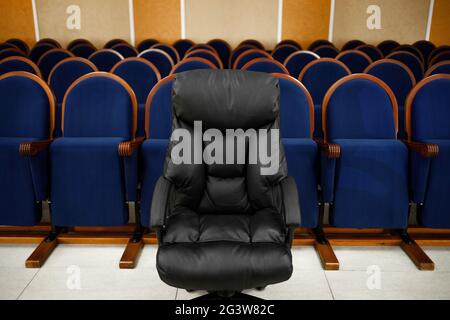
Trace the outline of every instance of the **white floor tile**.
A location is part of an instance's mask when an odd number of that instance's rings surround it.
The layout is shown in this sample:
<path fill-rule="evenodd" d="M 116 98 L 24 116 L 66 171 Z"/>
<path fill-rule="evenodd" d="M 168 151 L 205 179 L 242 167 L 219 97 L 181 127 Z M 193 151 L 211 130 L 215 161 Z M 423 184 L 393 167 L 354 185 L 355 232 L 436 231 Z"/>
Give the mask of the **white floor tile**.
<path fill-rule="evenodd" d="M 26 269 L 23 267 L 14 266 L 16 267 L 0 267 L 0 299 L 6 299 L 10 300 L 17 299 L 21 293 L 30 282 L 35 275 L 38 271 L 38 269 Z"/>
<path fill-rule="evenodd" d="M 446 272 L 450 272 L 450 247 L 422 247 L 426 253 L 435 264 L 435 272 L 445 271 Z"/>
<path fill-rule="evenodd" d="M 156 245 L 145 245 L 142 251 L 140 256 L 136 267 L 137 269 L 141 269 L 156 268 L 156 257 L 158 246 Z"/>
<path fill-rule="evenodd" d="M 24 268 L 26 259 L 30 256 L 37 246 L 37 244 L 33 244 L 17 245 L 19 244 L 10 245 L 0 244 L 0 267 L 11 267 Z"/>
<path fill-rule="evenodd" d="M 190 300 L 198 297 L 204 295 L 209 294 L 205 291 L 201 291 L 187 292 L 186 290 L 182 289 L 178 289 L 176 300 Z"/>
<path fill-rule="evenodd" d="M 293 262 L 294 270 L 298 270 L 321 271 L 323 270 L 319 257 L 316 251 L 313 246 L 299 246 L 297 247 L 292 247 L 292 258 Z"/>

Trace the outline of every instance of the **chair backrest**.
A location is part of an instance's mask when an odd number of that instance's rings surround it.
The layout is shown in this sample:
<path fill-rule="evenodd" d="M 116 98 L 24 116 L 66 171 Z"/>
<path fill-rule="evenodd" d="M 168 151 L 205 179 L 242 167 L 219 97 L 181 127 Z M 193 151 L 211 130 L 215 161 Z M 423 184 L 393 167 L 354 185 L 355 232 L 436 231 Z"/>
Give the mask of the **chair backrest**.
<path fill-rule="evenodd" d="M 342 62 L 350 69 L 352 73 L 362 73 L 372 62 L 371 58 L 368 55 L 361 51 L 355 50 L 348 50 L 340 53 L 336 58 L 338 60 Z"/>
<path fill-rule="evenodd" d="M 394 49 L 393 53 L 394 52 L 403 51 L 409 52 L 416 56 L 422 63 L 423 64 L 425 64 L 426 61 L 424 57 L 420 51 L 415 46 L 406 44 L 403 44 Z"/>
<path fill-rule="evenodd" d="M 431 139 L 439 139 L 450 140 L 450 75 L 442 74 L 437 74 L 424 79 L 415 86 L 408 98 L 406 104 L 406 128 L 408 135 L 408 139 L 415 141 L 425 141 Z"/>
<path fill-rule="evenodd" d="M 95 64 L 99 71 L 110 72 L 110 71 L 116 64 L 124 59 L 122 55 L 116 51 L 111 49 L 101 49 L 101 50 L 94 52 L 89 58 L 89 60 Z"/>
<path fill-rule="evenodd" d="M 218 53 L 214 47 L 208 44 L 203 43 L 199 43 L 194 45 L 190 48 L 188 50 L 186 53 L 186 54 L 192 51 L 200 49 L 204 49 L 209 50 L 217 54 L 219 54 Z"/>
<path fill-rule="evenodd" d="M 26 57 L 26 56 L 21 50 L 12 48 L 8 48 L 1 51 L 0 52 L 0 61 L 9 57 Z"/>
<path fill-rule="evenodd" d="M 432 66 L 438 63 L 445 61 L 450 61 L 450 48 L 448 51 L 444 51 L 434 56 L 431 60 L 429 64 L 429 66 Z"/>
<path fill-rule="evenodd" d="M 325 141 L 331 141 L 337 139 L 396 139 L 398 127 L 398 108 L 395 96 L 389 87 L 381 80 L 373 76 L 366 74 L 354 74 L 341 79 L 332 86 L 328 91 L 324 99 L 322 109 L 322 123 Z"/>
<path fill-rule="evenodd" d="M 56 48 L 62 48 L 61 44 L 56 40 L 55 39 L 47 38 L 42 38 L 44 39 L 40 39 L 36 44 L 36 45 L 43 44 L 49 44 L 55 47 Z"/>
<path fill-rule="evenodd" d="M 276 73 L 289 74 L 288 70 L 284 67 L 284 65 L 272 58 L 257 58 L 251 61 L 250 61 L 241 68 L 241 70 L 248 71 L 267 73 Z"/>
<path fill-rule="evenodd" d="M 138 51 L 131 45 L 126 43 L 118 43 L 111 48 L 119 53 L 125 58 L 135 57 L 138 55 Z"/>
<path fill-rule="evenodd" d="M 261 129 L 266 129 L 268 139 L 278 142 L 279 148 L 272 148 L 276 145 L 271 144 L 272 153 L 277 151 L 279 158 L 279 165 L 274 171 L 264 175 L 262 169 L 264 165 L 258 160 L 253 163 L 250 156 L 245 158 L 242 164 L 236 160 L 240 158 L 235 152 L 233 164 L 220 163 L 222 157 L 218 156 L 218 163 L 204 161 L 200 164 L 196 164 L 189 158 L 190 163 L 175 164 L 171 156 L 166 157 L 164 176 L 174 184 L 173 200 L 174 210 L 180 207 L 193 209 L 199 214 L 249 214 L 260 209 L 281 210 L 281 191 L 276 185 L 287 176 L 287 167 L 282 144 L 277 134 L 280 121 L 278 79 L 270 75 L 242 72 L 238 70 L 196 70 L 176 75 L 174 80 L 172 94 L 172 123 L 173 131 L 183 129 L 193 135 L 194 121 L 202 121 L 202 132 L 208 133 L 210 128 L 216 134 L 226 134 L 227 129 L 253 132 L 250 142 L 241 144 L 244 150 L 239 147 L 239 154 L 255 154 L 248 151 L 262 136 Z M 178 145 L 173 142 L 169 145 L 168 153 L 170 156 Z M 207 155 L 209 143 L 205 142 L 200 146 Z M 223 159 L 227 156 L 227 148 L 223 142 Z M 237 134 L 245 139 L 245 134 Z"/>
<path fill-rule="evenodd" d="M 183 72 L 201 69 L 218 69 L 215 64 L 208 60 L 203 58 L 197 57 L 189 57 L 184 59 L 172 68 L 171 74 L 177 74 Z"/>
<path fill-rule="evenodd" d="M 92 45 L 87 43 L 79 43 L 78 45 L 72 46 L 70 50 L 75 56 L 87 59 L 95 52 L 98 50 Z"/>
<path fill-rule="evenodd" d="M 314 49 L 313 52 L 320 56 L 322 58 L 336 58 L 339 53 L 339 50 L 335 47 L 331 45 L 321 45 L 323 46 L 319 46 Z"/>
<path fill-rule="evenodd" d="M 67 50 L 71 51 L 73 50 L 70 50 L 76 46 L 81 45 L 79 44 L 89 45 L 93 47 L 95 47 L 89 40 L 80 38 L 81 39 L 76 39 L 71 41 L 67 46 Z"/>
<path fill-rule="evenodd" d="M 343 45 L 341 51 L 353 50 L 357 48 L 358 46 L 366 44 L 364 41 L 358 40 L 351 40 L 347 42 Z"/>
<path fill-rule="evenodd" d="M 245 51 L 241 54 L 238 57 L 235 61 L 233 67 L 232 65 L 232 69 L 241 69 L 245 64 L 254 59 L 259 58 L 271 58 L 271 55 L 267 53 L 267 52 L 260 49 L 251 49 L 246 51 Z"/>
<path fill-rule="evenodd" d="M 149 49 L 155 44 L 159 43 L 159 41 L 155 39 L 145 39 L 138 44 L 137 49 L 139 53 Z"/>
<path fill-rule="evenodd" d="M 239 47 L 237 47 L 231 52 L 230 57 L 228 64 L 229 68 L 232 68 L 235 62 L 235 61 L 239 56 L 240 55 L 246 51 L 253 49 L 256 49 L 256 47 L 252 45 L 248 44 L 244 45 Z"/>
<path fill-rule="evenodd" d="M 27 72 L 19 71 L 5 74 L 0 76 L 0 95 L 2 99 L 0 106 L 0 137 L 14 137 L 33 138 L 41 140 L 52 139 L 55 122 L 55 102 L 52 92 L 43 80 L 37 76 Z"/>
<path fill-rule="evenodd" d="M 5 43 L 0 43 L 0 51 L 7 49 L 17 49 L 23 52 L 24 53 L 26 53 L 17 46 L 11 43 L 3 42 Z"/>
<path fill-rule="evenodd" d="M 298 79 L 299 75 L 306 65 L 313 61 L 320 59 L 320 56 L 310 51 L 298 51 L 293 53 L 285 60 L 284 65 L 289 72 L 290 75 L 296 79 Z"/>
<path fill-rule="evenodd" d="M 191 51 L 185 55 L 184 59 L 190 58 L 193 57 L 197 57 L 202 58 L 208 60 L 214 64 L 217 68 L 222 69 L 223 69 L 223 65 L 221 60 L 219 56 L 215 53 L 209 50 L 203 49 L 199 49 Z"/>
<path fill-rule="evenodd" d="M 67 90 L 71 84 L 81 77 L 89 73 L 98 71 L 96 66 L 93 63 L 86 59 L 78 57 L 73 57 L 63 60 L 55 65 L 55 66 L 50 73 L 48 79 L 48 83 L 55 95 L 57 103 L 61 104 L 63 102 L 64 96 Z"/>
<path fill-rule="evenodd" d="M 280 90 L 280 110 L 281 132 L 281 138 L 312 138 L 314 130 L 314 108 L 311 96 L 305 86 L 296 79 L 288 75 L 275 73 L 271 75 L 278 78 Z"/>
<path fill-rule="evenodd" d="M 369 56 L 373 62 L 374 62 L 383 58 L 384 57 L 382 52 L 376 47 L 375 46 L 366 44 L 367 45 L 362 45 L 357 47 L 356 50 L 363 52 Z"/>
<path fill-rule="evenodd" d="M 68 89 L 63 101 L 62 112 L 62 128 L 64 137 L 121 137 L 128 140 L 134 139 L 137 127 L 137 101 L 134 93 L 130 86 L 121 78 L 110 73 L 102 72 L 95 72 L 83 76 L 75 81 Z"/>
<path fill-rule="evenodd" d="M 295 46 L 288 44 L 278 46 L 272 53 L 272 56 L 273 58 L 281 63 L 284 63 L 287 58 L 293 53 L 299 50 L 298 49 L 296 46 Z"/>
<path fill-rule="evenodd" d="M 248 44 L 254 46 L 256 48 L 264 51 L 265 49 L 264 45 L 259 41 L 254 39 L 249 39 L 242 41 L 238 46 L 238 47 L 243 45 L 247 45 Z"/>
<path fill-rule="evenodd" d="M 41 73 L 38 67 L 30 60 L 26 58 L 19 56 L 13 56 L 4 59 L 0 61 L 0 75 L 2 75 L 9 72 L 18 71 L 22 71 L 31 73 L 36 75 L 41 78 Z"/>
<path fill-rule="evenodd" d="M 383 54 L 385 57 L 395 50 L 400 45 L 397 41 L 391 40 L 385 40 L 378 44 L 377 46 Z"/>
<path fill-rule="evenodd" d="M 303 69 L 299 76 L 299 81 L 303 83 L 308 90 L 312 97 L 315 105 L 321 105 L 324 97 L 329 88 L 340 79 L 352 73 L 345 64 L 337 60 L 329 58 L 322 58 L 311 62 Z"/>
<path fill-rule="evenodd" d="M 174 63 L 175 64 L 179 62 L 180 61 L 180 57 L 177 50 L 172 46 L 167 44 L 159 43 L 157 44 L 155 44 L 150 48 L 155 49 L 159 49 L 167 53 L 172 59 Z"/>
<path fill-rule="evenodd" d="M 48 79 L 48 77 L 51 71 L 54 67 L 57 64 L 65 59 L 69 58 L 74 56 L 71 52 L 64 49 L 56 48 L 58 49 L 53 49 L 48 51 L 42 55 L 37 64 L 42 73 L 42 77 L 46 82 Z"/>
<path fill-rule="evenodd" d="M 165 51 L 158 49 L 149 49 L 142 52 L 138 55 L 138 57 L 143 58 L 147 60 L 157 67 L 159 71 L 162 78 L 163 78 L 169 75 L 174 65 L 174 63 L 172 59 L 169 54 L 168 55 Z"/>
<path fill-rule="evenodd" d="M 277 48 L 279 46 L 287 44 L 295 46 L 298 50 L 302 50 L 302 46 L 296 41 L 291 39 L 286 39 L 281 41 L 274 47 Z"/>
<path fill-rule="evenodd" d="M 430 54 L 428 58 L 428 63 L 437 55 L 441 53 L 441 52 L 448 51 L 450 50 L 450 45 L 443 45 L 434 49 Z"/>
<path fill-rule="evenodd" d="M 450 61 L 441 61 L 443 62 L 437 63 L 429 68 L 424 76 L 427 77 L 437 74 L 450 74 Z"/>
<path fill-rule="evenodd" d="M 221 60 L 224 67 L 224 68 L 228 68 L 229 66 L 228 65 L 231 53 L 232 50 L 230 45 L 225 41 L 221 39 L 212 39 L 214 40 L 210 40 L 207 44 L 214 48 L 218 54 Z"/>
<path fill-rule="evenodd" d="M 123 43 L 128 44 L 128 42 L 126 40 L 122 39 L 113 39 L 109 41 L 104 45 L 104 49 L 110 49 L 114 46 L 120 43 Z"/>
<path fill-rule="evenodd" d="M 416 82 L 415 78 L 411 70 L 404 64 L 396 60 L 390 59 L 383 59 L 375 62 L 370 65 L 365 71 L 365 73 L 372 75 L 380 79 L 386 83 L 391 89 L 395 94 L 398 105 L 403 106 L 410 91 L 415 86 Z"/>
<path fill-rule="evenodd" d="M 42 55 L 48 51 L 57 48 L 53 45 L 48 43 L 40 43 L 42 44 L 37 44 L 30 50 L 29 57 L 34 63 L 37 63 L 41 57 Z"/>
<path fill-rule="evenodd" d="M 331 42 L 327 40 L 323 39 L 320 39 L 313 42 L 308 46 L 308 50 L 310 51 L 314 51 L 314 49 L 318 48 L 318 47 L 326 45 L 333 46 L 334 48 L 334 44 Z"/>
<path fill-rule="evenodd" d="M 430 41 L 425 40 L 421 40 L 416 42 L 412 45 L 415 47 L 421 52 L 425 60 L 425 62 L 429 61 L 428 58 L 432 51 L 437 48 L 436 47 L 435 44 Z"/>
<path fill-rule="evenodd" d="M 151 62 L 142 58 L 132 58 L 134 57 L 123 60 L 114 66 L 111 72 L 123 79 L 128 83 L 135 93 L 138 104 L 145 104 L 147 98 L 151 90 L 161 78 L 159 71 Z"/>
<path fill-rule="evenodd" d="M 191 47 L 195 45 L 195 44 L 192 40 L 186 39 L 182 39 L 175 41 L 173 44 L 173 46 L 177 51 L 179 55 L 180 59 L 182 59 L 184 58 L 186 53 Z"/>
<path fill-rule="evenodd" d="M 394 51 L 385 58 L 397 60 L 403 63 L 408 66 L 408 67 L 413 73 L 416 79 L 416 82 L 418 82 L 423 78 L 424 72 L 424 66 L 423 64 L 418 57 L 410 52 L 404 51 Z"/>
<path fill-rule="evenodd" d="M 26 54 L 30 53 L 29 52 L 29 48 L 28 44 L 24 41 L 20 39 L 13 38 L 6 40 L 6 43 L 10 43 L 14 45 L 24 52 Z"/>

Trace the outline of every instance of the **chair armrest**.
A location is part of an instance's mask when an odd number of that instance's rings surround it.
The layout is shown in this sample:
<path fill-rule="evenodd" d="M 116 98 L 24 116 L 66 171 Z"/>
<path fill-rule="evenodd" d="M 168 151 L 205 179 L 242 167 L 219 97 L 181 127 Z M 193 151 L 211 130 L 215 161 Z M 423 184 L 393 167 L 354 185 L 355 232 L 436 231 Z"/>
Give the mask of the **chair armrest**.
<path fill-rule="evenodd" d="M 315 139 L 315 140 L 319 147 L 322 153 L 331 159 L 338 159 L 340 156 L 340 146 L 337 144 L 325 142 L 324 140 L 320 139 Z"/>
<path fill-rule="evenodd" d="M 168 208 L 167 207 L 169 196 L 170 191 L 172 186 L 172 183 L 163 177 L 160 177 L 157 182 L 154 190 L 151 207 L 150 216 L 150 227 L 159 229 L 164 227 L 165 223 L 166 213 Z"/>
<path fill-rule="evenodd" d="M 134 139 L 134 140 L 122 142 L 119 144 L 118 149 L 119 156 L 123 157 L 127 157 L 132 156 L 135 151 L 139 149 L 140 145 L 144 142 L 144 137 L 138 137 Z"/>
<path fill-rule="evenodd" d="M 410 150 L 415 152 L 421 155 L 422 157 L 427 158 L 433 158 L 437 156 L 439 152 L 439 146 L 435 144 L 430 144 L 417 142 L 407 141 L 403 141 Z"/>
<path fill-rule="evenodd" d="M 283 198 L 283 205 L 286 225 L 289 227 L 299 227 L 301 222 L 301 217 L 298 192 L 295 180 L 293 177 L 288 177 L 281 181 L 281 186 Z"/>
<path fill-rule="evenodd" d="M 21 143 L 19 147 L 19 151 L 20 155 L 25 156 L 35 156 L 41 152 L 42 151 L 49 147 L 53 140 L 41 140 L 43 141 L 39 141 L 25 142 Z"/>

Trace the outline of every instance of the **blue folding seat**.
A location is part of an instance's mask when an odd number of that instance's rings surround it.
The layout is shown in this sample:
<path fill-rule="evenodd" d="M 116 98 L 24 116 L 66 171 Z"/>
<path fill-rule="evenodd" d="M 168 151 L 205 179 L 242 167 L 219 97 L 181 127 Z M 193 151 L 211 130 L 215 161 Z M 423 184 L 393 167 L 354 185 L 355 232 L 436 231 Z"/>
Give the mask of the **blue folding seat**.
<path fill-rule="evenodd" d="M 322 125 L 322 105 L 323 99 L 326 93 L 331 86 L 340 79 L 352 73 L 345 64 L 337 60 L 329 58 L 322 58 L 308 64 L 299 75 L 299 79 L 305 86 L 311 95 L 314 103 L 314 121 L 315 119 L 314 128 L 314 138 L 323 138 Z"/>
<path fill-rule="evenodd" d="M 361 45 L 365 45 L 366 43 L 364 41 L 358 40 L 351 40 L 347 42 L 342 46 L 341 52 L 349 50 L 353 50 L 357 48 L 357 47 Z"/>
<path fill-rule="evenodd" d="M 20 39 L 13 38 L 6 40 L 6 43 L 9 43 L 14 45 L 26 54 L 30 53 L 29 52 L 29 48 L 28 44 L 24 41 Z"/>
<path fill-rule="evenodd" d="M 161 78 L 159 71 L 152 63 L 142 58 L 129 58 L 120 62 L 114 66 L 111 72 L 125 80 L 133 90 L 136 96 L 138 105 L 138 114 L 137 137 L 145 137 L 145 106 L 146 100 L 151 90 Z"/>
<path fill-rule="evenodd" d="M 75 56 L 87 59 L 94 53 L 98 50 L 93 46 L 93 45 L 85 43 L 81 43 L 71 47 L 71 49 L 69 49 Z"/>
<path fill-rule="evenodd" d="M 427 61 L 429 66 L 429 64 L 434 57 L 439 54 L 446 51 L 450 51 L 450 45 L 443 45 L 434 49 L 430 54 Z"/>
<path fill-rule="evenodd" d="M 63 105 L 63 136 L 55 140 L 51 146 L 51 206 L 52 222 L 54 226 L 122 226 L 129 222 L 128 203 L 137 201 L 137 150 L 141 141 L 135 138 L 137 123 L 137 101 L 132 89 L 124 80 L 114 74 L 97 72 L 88 74 L 75 81 L 67 92 Z"/>
<path fill-rule="evenodd" d="M 406 138 L 405 123 L 404 121 L 405 117 L 404 107 L 406 99 L 408 95 L 416 83 L 414 75 L 408 67 L 399 61 L 391 59 L 383 59 L 375 62 L 368 67 L 365 71 L 365 73 L 372 75 L 380 79 L 386 83 L 394 93 L 397 101 L 399 118 L 398 119 L 399 127 L 398 134 L 398 138 L 402 139 Z"/>
<path fill-rule="evenodd" d="M 62 114 L 62 105 L 65 94 L 70 86 L 79 78 L 89 73 L 98 71 L 96 66 L 93 63 L 86 59 L 78 57 L 71 57 L 59 62 L 52 70 L 48 78 L 48 83 L 54 94 L 56 99 L 55 126 L 55 137 L 60 137 L 62 134 L 61 128 Z"/>
<path fill-rule="evenodd" d="M 331 45 L 321 45 L 323 46 L 319 46 L 314 49 L 313 52 L 320 56 L 322 58 L 336 58 L 339 53 L 339 50 L 335 47 Z"/>
<path fill-rule="evenodd" d="M 363 73 L 364 71 L 372 62 L 371 58 L 368 55 L 361 51 L 355 50 L 348 50 L 340 53 L 336 58 L 338 60 L 342 62 L 349 68 L 352 73 Z"/>
<path fill-rule="evenodd" d="M 450 74 L 450 61 L 443 61 L 432 66 L 428 69 L 425 75 L 425 77 L 428 77 L 437 74 Z"/>
<path fill-rule="evenodd" d="M 174 42 L 173 46 L 177 51 L 179 55 L 180 59 L 183 59 L 186 53 L 191 47 L 195 45 L 195 44 L 192 40 L 186 39 L 181 39 Z"/>
<path fill-rule="evenodd" d="M 51 141 L 54 123 L 54 99 L 51 91 L 42 79 L 30 73 L 20 71 L 14 73 L 10 73 L 0 76 L 0 94 L 2 101 L 0 105 L 0 164 L 2 168 L 0 172 L 0 225 L 23 226 L 30 226 L 38 224 L 41 219 L 41 209 L 42 201 L 48 200 L 48 152 L 47 148 Z"/>
<path fill-rule="evenodd" d="M 171 58 L 174 63 L 175 64 L 179 62 L 180 61 L 180 57 L 177 50 L 172 46 L 167 44 L 159 43 L 158 44 L 154 44 L 151 48 L 154 49 L 158 49 L 163 51 L 167 53 Z"/>
<path fill-rule="evenodd" d="M 249 50 L 256 49 L 256 47 L 252 45 L 248 44 L 238 47 L 236 47 L 231 53 L 230 58 L 228 64 L 230 69 L 232 68 L 237 58 L 243 53 Z"/>
<path fill-rule="evenodd" d="M 139 53 L 149 49 L 155 44 L 159 43 L 159 41 L 155 39 L 146 39 L 142 41 L 141 41 L 137 47 L 137 49 Z"/>
<path fill-rule="evenodd" d="M 132 46 L 130 44 L 124 43 L 119 43 L 115 45 L 111 48 L 111 49 L 116 51 L 121 54 L 124 58 L 136 57 L 138 55 L 138 51 Z"/>
<path fill-rule="evenodd" d="M 93 53 L 89 58 L 90 61 L 94 63 L 99 71 L 110 72 L 110 71 L 116 64 L 124 59 L 122 55 L 116 51 L 111 49 L 103 49 Z"/>
<path fill-rule="evenodd" d="M 265 47 L 264 46 L 260 41 L 253 39 L 248 39 L 243 41 L 236 47 L 238 47 L 244 45 L 251 45 L 258 49 L 265 51 Z"/>
<path fill-rule="evenodd" d="M 285 63 L 283 62 L 293 53 L 300 50 L 297 47 L 289 44 L 284 44 L 275 48 L 273 52 L 272 51 L 272 56 L 273 58 L 281 63 Z"/>
<path fill-rule="evenodd" d="M 405 64 L 413 73 L 417 82 L 418 82 L 423 78 L 424 72 L 424 66 L 420 59 L 415 55 L 410 52 L 404 51 L 395 51 L 390 54 L 385 58 L 389 59 L 393 59 L 401 62 Z"/>
<path fill-rule="evenodd" d="M 335 45 L 331 42 L 327 40 L 321 39 L 320 39 L 313 42 L 308 46 L 308 50 L 310 51 L 314 51 L 317 48 L 321 46 L 325 46 L 326 45 L 335 47 L 333 46 Z"/>
<path fill-rule="evenodd" d="M 436 49 L 436 45 L 431 42 L 426 40 L 421 40 L 416 42 L 412 45 L 415 47 L 421 52 L 425 60 L 425 62 L 427 62 L 432 51 Z"/>
<path fill-rule="evenodd" d="M 6 43 L 0 43 L 0 51 L 7 49 L 17 49 L 23 52 L 24 54 L 25 52 L 15 45 L 10 43 L 4 42 Z"/>
<path fill-rule="evenodd" d="M 318 221 L 318 203 L 317 188 L 318 184 L 317 169 L 319 159 L 317 145 L 312 138 L 314 130 L 314 108 L 312 99 L 306 88 L 297 80 L 290 76 L 282 74 L 273 74 L 274 77 L 278 78 L 280 89 L 280 110 L 281 134 L 288 165 L 288 172 L 296 181 L 299 195 L 299 199 L 301 211 L 301 226 L 309 228 L 316 228 Z"/>
<path fill-rule="evenodd" d="M 423 64 L 425 64 L 426 61 L 421 51 L 414 46 L 413 45 L 403 44 L 394 49 L 394 51 L 392 52 L 403 51 L 409 52 L 411 53 L 417 57 L 422 63 Z"/>
<path fill-rule="evenodd" d="M 12 48 L 8 48 L 10 49 L 5 49 L 0 51 L 0 61 L 9 57 L 26 57 L 26 56 L 21 50 Z"/>
<path fill-rule="evenodd" d="M 185 55 L 184 59 L 195 57 L 203 58 L 204 59 L 208 60 L 212 63 L 219 69 L 223 69 L 223 65 L 221 60 L 219 56 L 215 53 L 209 50 L 203 49 L 197 49 L 192 51 L 191 51 Z"/>
<path fill-rule="evenodd" d="M 113 39 L 109 41 L 104 45 L 104 49 L 110 49 L 114 46 L 120 43 L 123 43 L 128 44 L 128 42 L 126 40 L 122 39 Z"/>
<path fill-rule="evenodd" d="M 36 45 L 45 44 L 49 44 L 53 46 L 55 48 L 62 48 L 61 44 L 56 40 L 51 38 L 42 38 L 44 39 L 40 39 L 36 44 Z"/>
<path fill-rule="evenodd" d="M 327 93 L 323 103 L 323 115 L 324 140 L 321 144 L 321 183 L 324 202 L 330 204 L 330 221 L 333 226 L 345 228 L 379 228 L 403 230 L 407 228 L 409 205 L 408 182 L 408 151 L 406 145 L 396 138 L 397 132 L 397 103 L 394 95 L 388 86 L 376 77 L 365 74 L 354 74 L 339 80 Z"/>
<path fill-rule="evenodd" d="M 40 43 L 42 44 L 37 44 L 31 49 L 29 53 L 29 57 L 33 62 L 37 64 L 42 55 L 48 51 L 57 48 L 53 45 L 48 43 Z"/>
<path fill-rule="evenodd" d="M 385 57 L 395 50 L 400 44 L 397 42 L 393 40 L 385 40 L 378 44 L 377 47 L 382 52 Z"/>
<path fill-rule="evenodd" d="M 42 73 L 42 77 L 46 82 L 48 79 L 48 77 L 51 71 L 59 62 L 63 60 L 74 56 L 71 52 L 64 49 L 58 49 L 53 49 L 48 51 L 44 54 L 42 55 L 37 64 Z"/>
<path fill-rule="evenodd" d="M 67 46 L 67 50 L 72 51 L 72 48 L 81 44 L 85 45 L 89 45 L 93 47 L 95 47 L 89 40 L 80 38 L 78 39 L 72 40 Z"/>
<path fill-rule="evenodd" d="M 225 41 L 221 39 L 212 39 L 214 40 L 210 40 L 207 44 L 211 46 L 211 47 L 215 49 L 221 60 L 224 67 L 224 68 L 228 68 L 229 66 L 228 65 L 232 49 L 231 48 L 229 44 Z"/>
<path fill-rule="evenodd" d="M 36 75 L 41 78 L 41 74 L 39 68 L 30 60 L 26 58 L 19 56 L 13 56 L 4 59 L 0 61 L 0 75 L 2 75 L 9 72 L 18 71 L 22 71 L 31 73 Z"/>
<path fill-rule="evenodd" d="M 233 66 L 231 66 L 233 70 L 234 69 L 240 69 L 247 63 L 254 59 L 259 58 L 271 58 L 270 54 L 267 53 L 267 52 L 260 49 L 251 49 L 246 51 L 239 55 L 237 59 L 235 61 Z"/>
<path fill-rule="evenodd" d="M 171 74 L 175 74 L 187 71 L 201 69 L 219 69 L 211 62 L 203 58 L 197 57 L 189 57 L 184 59 L 172 68 Z"/>
<path fill-rule="evenodd" d="M 448 51 L 444 51 L 434 56 L 431 60 L 429 64 L 429 66 L 432 66 L 438 63 L 445 61 L 450 61 L 450 48 Z"/>
<path fill-rule="evenodd" d="M 138 57 L 143 58 L 147 60 L 157 67 L 160 73 L 161 77 L 162 78 L 163 78 L 169 75 L 174 65 L 174 63 L 171 57 L 167 53 L 162 50 L 158 49 L 149 49 L 142 52 L 138 55 Z"/>
<path fill-rule="evenodd" d="M 406 118 L 408 137 L 408 145 L 411 151 L 411 179 L 412 199 L 417 205 L 417 215 L 419 224 L 426 227 L 435 228 L 450 228 L 450 218 L 448 202 L 450 195 L 450 189 L 448 183 L 450 175 L 450 75 L 438 74 L 425 79 L 418 83 L 409 96 L 406 105 Z"/>
<path fill-rule="evenodd" d="M 199 43 L 194 45 L 186 51 L 186 54 L 192 51 L 202 49 L 208 50 L 214 53 L 218 54 L 218 53 L 215 48 L 208 44 L 203 43 Z"/>
<path fill-rule="evenodd" d="M 310 51 L 297 51 L 292 54 L 285 60 L 284 65 L 289 72 L 290 75 L 296 79 L 298 79 L 299 75 L 306 65 L 313 61 L 320 59 L 320 56 Z"/>
<path fill-rule="evenodd" d="M 382 52 L 376 47 L 372 45 L 369 45 L 365 44 L 367 45 L 362 45 L 357 47 L 356 50 L 358 50 L 368 55 L 371 59 L 374 62 L 383 58 L 384 57 Z"/>
<path fill-rule="evenodd" d="M 288 70 L 284 67 L 284 65 L 272 58 L 258 58 L 249 62 L 241 68 L 241 70 L 248 71 L 260 72 L 271 73 L 278 73 L 289 74 Z"/>
<path fill-rule="evenodd" d="M 286 39 L 279 42 L 274 49 L 278 47 L 286 44 L 295 46 L 297 49 L 298 50 L 303 50 L 301 45 L 296 41 L 291 39 Z"/>

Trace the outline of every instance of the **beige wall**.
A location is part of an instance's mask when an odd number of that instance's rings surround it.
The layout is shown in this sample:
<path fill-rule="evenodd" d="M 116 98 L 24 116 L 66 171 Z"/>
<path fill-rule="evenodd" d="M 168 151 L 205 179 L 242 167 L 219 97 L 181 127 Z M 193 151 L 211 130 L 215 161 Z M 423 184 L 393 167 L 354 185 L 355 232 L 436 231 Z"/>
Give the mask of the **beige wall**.
<path fill-rule="evenodd" d="M 25 40 L 29 46 L 33 45 L 35 41 L 35 35 L 31 0 L 0 0 L 0 43 L 12 38 L 19 38 Z"/>
<path fill-rule="evenodd" d="M 40 34 L 40 38 L 53 38 L 61 42 L 63 46 L 67 45 L 71 40 L 78 38 L 87 38 L 97 46 L 102 47 L 108 41 L 114 38 L 121 38 L 130 41 L 130 27 L 129 4 L 128 0 L 36 0 L 36 3 Z M 81 9 L 81 30 L 69 30 L 66 26 L 66 21 L 69 16 L 66 12 L 69 5 L 78 5 Z"/>
<path fill-rule="evenodd" d="M 278 4 L 278 0 L 185 0 L 186 33 L 186 37 L 198 42 L 205 42 L 214 38 L 223 38 L 233 46 L 246 39 L 253 38 L 260 41 L 269 48 L 273 47 L 277 43 Z"/>
<path fill-rule="evenodd" d="M 402 43 L 411 43 L 425 38 L 430 0 L 336 0 L 335 5 L 334 28 L 333 40 L 336 45 L 340 47 L 347 41 L 353 39 L 359 39 L 372 44 L 376 44 L 387 39 L 392 39 Z M 381 30 L 368 30 L 366 22 L 369 16 L 366 12 L 369 5 L 378 5 L 381 9 Z"/>

